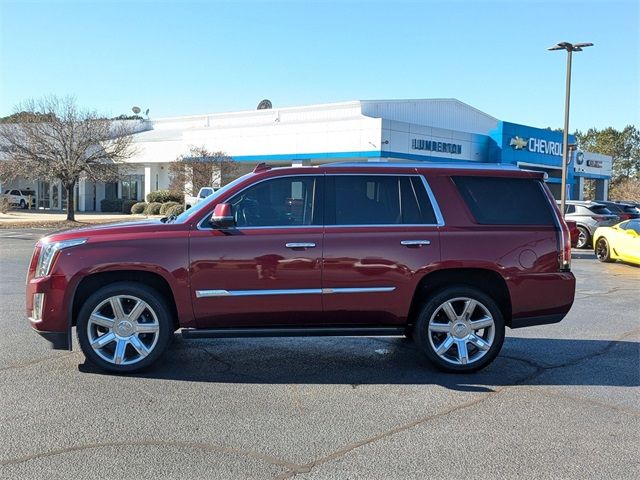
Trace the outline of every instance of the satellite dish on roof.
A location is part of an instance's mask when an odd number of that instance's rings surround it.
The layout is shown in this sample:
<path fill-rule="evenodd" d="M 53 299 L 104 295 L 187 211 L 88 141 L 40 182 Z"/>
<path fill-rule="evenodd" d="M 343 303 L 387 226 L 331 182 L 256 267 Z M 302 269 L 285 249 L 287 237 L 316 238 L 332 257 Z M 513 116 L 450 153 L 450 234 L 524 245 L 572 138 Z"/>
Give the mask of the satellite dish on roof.
<path fill-rule="evenodd" d="M 136 106 L 133 106 L 132 108 L 132 112 L 136 115 L 140 113 L 141 111 L 140 107 Z"/>
<path fill-rule="evenodd" d="M 270 100 L 266 99 L 264 99 L 258 104 L 257 109 L 259 110 L 268 109 L 272 109 L 272 103 Z"/>

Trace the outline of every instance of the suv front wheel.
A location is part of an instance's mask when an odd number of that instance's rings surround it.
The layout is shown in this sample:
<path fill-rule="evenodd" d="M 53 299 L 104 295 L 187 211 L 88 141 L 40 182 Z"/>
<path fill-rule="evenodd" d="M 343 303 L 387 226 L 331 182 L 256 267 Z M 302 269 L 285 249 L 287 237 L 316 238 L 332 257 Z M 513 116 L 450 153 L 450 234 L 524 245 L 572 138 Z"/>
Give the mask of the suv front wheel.
<path fill-rule="evenodd" d="M 165 349 L 174 331 L 169 310 L 159 294 L 154 290 L 144 285 L 132 282 L 120 282 L 102 288 L 89 297 L 81 308 L 77 321 L 77 335 L 82 350 L 88 360 L 105 370 L 124 373 L 136 371 L 147 367 L 157 359 Z"/>
<path fill-rule="evenodd" d="M 476 371 L 486 366 L 496 358 L 504 341 L 505 328 L 503 316 L 495 301 L 478 289 L 466 286 L 443 288 L 425 302 L 418 316 L 414 336 L 419 346 L 426 356 L 440 369 L 451 372 L 464 373 Z"/>

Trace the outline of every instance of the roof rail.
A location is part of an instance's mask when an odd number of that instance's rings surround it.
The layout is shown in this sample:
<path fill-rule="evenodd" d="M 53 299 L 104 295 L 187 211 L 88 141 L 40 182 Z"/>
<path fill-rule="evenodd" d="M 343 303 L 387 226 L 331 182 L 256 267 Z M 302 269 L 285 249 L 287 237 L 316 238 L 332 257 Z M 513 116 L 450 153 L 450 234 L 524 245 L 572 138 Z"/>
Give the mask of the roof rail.
<path fill-rule="evenodd" d="M 270 170 L 271 168 L 270 166 L 266 166 L 268 165 L 264 162 L 260 162 L 262 163 L 257 164 L 253 171 L 253 173 L 257 173 Z"/>

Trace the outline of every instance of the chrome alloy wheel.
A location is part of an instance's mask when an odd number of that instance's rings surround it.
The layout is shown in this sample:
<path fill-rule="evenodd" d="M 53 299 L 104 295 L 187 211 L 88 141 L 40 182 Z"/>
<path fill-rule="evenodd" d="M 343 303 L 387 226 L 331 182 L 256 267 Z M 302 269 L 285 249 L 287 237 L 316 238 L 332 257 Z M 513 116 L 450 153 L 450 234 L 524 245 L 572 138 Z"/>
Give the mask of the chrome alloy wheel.
<path fill-rule="evenodd" d="M 485 305 L 474 299 L 466 297 L 457 297 L 446 301 L 437 308 L 430 319 L 428 329 L 429 341 L 433 350 L 442 360 L 455 365 L 468 365 L 476 362 L 486 355 L 493 343 L 495 335 L 495 325 L 493 317 Z"/>
<path fill-rule="evenodd" d="M 588 239 L 587 233 L 586 232 L 583 228 L 579 228 L 579 232 L 578 239 L 576 246 L 576 248 L 582 248 L 586 246 Z"/>
<path fill-rule="evenodd" d="M 90 345 L 97 355 L 104 360 L 115 365 L 131 365 L 140 361 L 152 352 L 159 339 L 160 325 L 156 314 L 149 304 L 137 297 L 128 295 L 119 295 L 110 297 L 98 304 L 92 312 L 87 324 L 87 334 Z"/>

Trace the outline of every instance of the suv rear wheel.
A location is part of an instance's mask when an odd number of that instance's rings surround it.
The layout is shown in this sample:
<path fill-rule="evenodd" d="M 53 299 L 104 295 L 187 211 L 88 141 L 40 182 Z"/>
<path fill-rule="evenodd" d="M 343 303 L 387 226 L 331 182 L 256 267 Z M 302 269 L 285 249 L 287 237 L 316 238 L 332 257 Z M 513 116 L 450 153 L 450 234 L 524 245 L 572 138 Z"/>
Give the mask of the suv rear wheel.
<path fill-rule="evenodd" d="M 86 300 L 80 311 L 77 321 L 77 334 L 80 345 L 87 359 L 102 369 L 120 373 L 137 371 L 148 366 L 156 360 L 165 349 L 173 333 L 173 327 L 169 311 L 164 302 L 156 291 L 144 285 L 132 282 L 119 282 L 100 289 Z"/>
<path fill-rule="evenodd" d="M 590 236 L 589 232 L 586 228 L 581 226 L 577 226 L 577 227 L 579 231 L 578 241 L 576 245 L 576 248 L 582 249 L 588 247 L 590 240 Z"/>
<path fill-rule="evenodd" d="M 451 372 L 464 373 L 475 371 L 485 367 L 497 356 L 503 344 L 505 330 L 504 319 L 495 301 L 478 289 L 466 286 L 457 286 L 441 290 L 426 301 L 417 319 L 414 335 L 419 346 L 425 355 L 440 369 Z"/>

